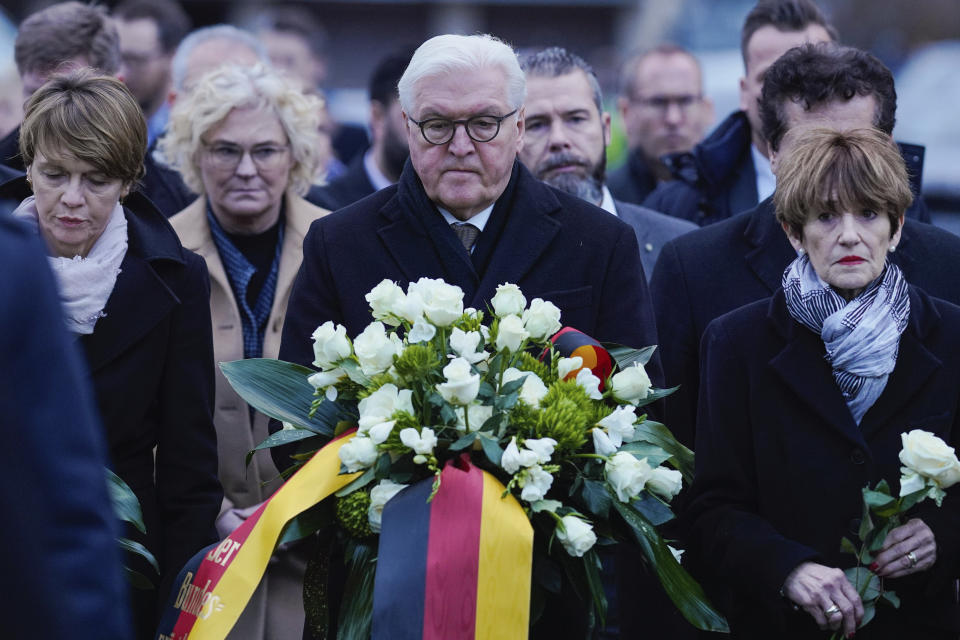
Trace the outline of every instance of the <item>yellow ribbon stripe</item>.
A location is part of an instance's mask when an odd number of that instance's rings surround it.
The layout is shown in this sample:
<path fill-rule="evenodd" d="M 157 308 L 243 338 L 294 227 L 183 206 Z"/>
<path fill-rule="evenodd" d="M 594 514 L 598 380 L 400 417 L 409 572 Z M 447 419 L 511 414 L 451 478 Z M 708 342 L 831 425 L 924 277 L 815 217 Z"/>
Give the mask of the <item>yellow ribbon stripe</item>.
<path fill-rule="evenodd" d="M 352 434 L 330 443 L 316 453 L 310 461 L 276 491 L 267 504 L 264 512 L 213 591 L 224 606 L 206 618 L 197 618 L 189 636 L 193 640 L 220 640 L 225 638 L 236 622 L 263 576 L 278 539 L 287 522 L 345 486 L 360 473 L 338 475 L 341 463 L 338 454 L 340 447 L 352 438 Z"/>
<path fill-rule="evenodd" d="M 484 472 L 480 541 L 475 640 L 525 640 L 528 635 L 530 604 L 533 543 L 533 530 L 528 518 L 517 500 L 511 494 L 501 500 L 505 488 L 492 474 Z"/>

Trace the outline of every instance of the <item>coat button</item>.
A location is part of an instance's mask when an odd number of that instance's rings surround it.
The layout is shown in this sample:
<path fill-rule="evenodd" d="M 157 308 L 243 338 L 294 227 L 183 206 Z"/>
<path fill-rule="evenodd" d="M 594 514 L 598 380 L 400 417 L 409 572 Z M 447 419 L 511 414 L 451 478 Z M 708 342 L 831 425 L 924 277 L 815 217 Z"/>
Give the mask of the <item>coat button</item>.
<path fill-rule="evenodd" d="M 859 535 L 859 531 L 861 523 L 861 518 L 854 518 L 850 520 L 849 527 L 849 532 L 854 535 Z"/>
<path fill-rule="evenodd" d="M 850 456 L 850 460 L 856 465 L 860 465 L 864 464 L 865 460 L 865 456 L 863 451 L 858 448 L 852 451 Z"/>

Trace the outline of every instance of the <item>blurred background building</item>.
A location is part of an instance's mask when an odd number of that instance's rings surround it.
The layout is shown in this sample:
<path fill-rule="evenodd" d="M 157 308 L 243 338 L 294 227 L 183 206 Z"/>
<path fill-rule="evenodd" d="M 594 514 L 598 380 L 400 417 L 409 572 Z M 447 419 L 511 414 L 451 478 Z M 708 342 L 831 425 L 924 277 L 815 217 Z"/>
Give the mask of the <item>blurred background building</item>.
<path fill-rule="evenodd" d="M 614 105 L 619 67 L 628 53 L 670 41 L 692 50 L 703 64 L 706 92 L 714 101 L 717 122 L 737 107 L 742 62 L 739 51 L 739 29 L 754 0 L 503 0 L 439 2 L 317 0 L 282 3 L 305 12 L 315 24 L 311 50 L 321 61 L 316 78 L 327 97 L 331 115 L 336 121 L 364 125 L 369 111 L 366 90 L 369 74 L 379 58 L 440 33 L 493 33 L 520 49 L 561 45 L 582 55 L 596 67 L 615 126 L 614 140 L 609 149 L 609 166 L 616 167 L 623 159 L 626 144 Z M 935 220 L 960 232 L 960 45 L 960 3 L 956 0 L 817 0 L 840 32 L 842 42 L 872 51 L 896 73 L 899 103 L 896 139 L 926 145 L 925 194 L 935 211 Z M 18 21 L 31 12 L 49 5 L 51 1 L 3 0 L 0 24 L 0 129 L 4 128 L 10 110 L 13 123 L 19 120 L 17 100 L 4 100 L 8 94 L 19 95 L 15 74 L 8 72 L 12 64 L 12 40 Z M 256 29 L 258 14 L 281 3 L 228 0 L 180 0 L 196 27 L 225 22 Z"/>

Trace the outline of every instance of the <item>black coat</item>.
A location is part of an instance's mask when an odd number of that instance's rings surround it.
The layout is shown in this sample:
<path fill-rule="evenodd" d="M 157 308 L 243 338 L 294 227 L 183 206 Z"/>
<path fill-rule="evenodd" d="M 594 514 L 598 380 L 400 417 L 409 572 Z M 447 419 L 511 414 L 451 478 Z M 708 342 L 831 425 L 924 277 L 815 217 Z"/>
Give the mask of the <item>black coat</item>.
<path fill-rule="evenodd" d="M 377 191 L 367 175 L 364 163 L 364 154 L 359 154 L 347 168 L 346 172 L 325 185 L 312 187 L 305 197 L 307 201 L 320 207 L 333 211 L 349 205 Z"/>
<path fill-rule="evenodd" d="M 701 337 L 709 322 L 727 312 L 770 295 L 780 287 L 784 269 L 797 255 L 774 216 L 772 200 L 768 199 L 752 210 L 718 224 L 692 232 L 669 242 L 662 250 L 650 282 L 657 320 L 666 384 L 682 386 L 680 390 L 666 400 L 666 421 L 674 434 L 689 445 L 693 442 L 699 372 L 699 347 Z M 942 229 L 913 220 L 906 220 L 897 250 L 891 257 L 903 270 L 907 281 L 940 298 L 960 305 L 960 279 L 956 275 L 956 265 L 960 264 L 960 238 Z"/>
<path fill-rule="evenodd" d="M 711 323 L 704 336 L 696 475 L 685 515 L 691 558 L 718 602 L 724 606 L 736 638 L 820 638 L 809 614 L 792 611 L 778 593 L 791 569 L 808 560 L 843 568 L 855 565 L 854 556 L 840 553 L 840 539 L 854 538 L 862 511 L 861 489 L 885 478 L 895 493 L 899 492 L 901 433 L 918 428 L 932 432 L 954 447 L 960 443 L 960 307 L 933 298 L 910 286 L 910 320 L 901 337 L 896 365 L 883 392 L 857 427 L 833 377 L 820 336 L 801 326 L 789 316 L 782 291 L 725 315 Z M 919 504 L 915 514 L 933 530 L 937 545 L 937 561 L 929 571 L 885 582 L 902 598 L 901 610 L 878 606 L 877 618 L 857 634 L 857 638 L 932 638 L 960 630 L 960 611 L 952 583 L 960 571 L 960 496 L 952 489 L 939 509 L 931 499 Z"/>
<path fill-rule="evenodd" d="M 418 207 L 427 198 L 409 161 L 399 183 L 313 223 L 304 241 L 304 259 L 293 288 L 284 327 L 280 359 L 306 364 L 314 360 L 310 337 L 316 327 L 328 320 L 346 325 L 348 335 L 357 336 L 372 320 L 364 295 L 386 277 L 404 287 L 422 277 L 441 278 L 464 289 L 464 306 L 485 310 L 498 285 L 509 281 L 519 286 L 529 301 L 538 296 L 557 305 L 563 314 L 560 321 L 600 340 L 638 347 L 657 343 L 653 315 L 634 232 L 628 225 L 584 201 L 542 184 L 517 162 L 508 188 L 498 201 L 470 256 L 433 205 Z M 660 381 L 659 360 L 649 366 L 652 379 Z"/>
<path fill-rule="evenodd" d="M 111 508 L 103 475 L 107 460 L 106 445 L 80 354 L 65 328 L 56 288 L 40 239 L 2 210 L 0 214 L 0 264 L 5 275 L 0 283 L 0 364 L 0 430 L 3 440 L 0 463 L 7 479 L 0 493 L 0 510 L 8 520 L 0 530 L 0 610 L 5 638 L 76 638 L 86 640 L 122 640 L 130 637 L 126 584 L 116 541 L 120 528 Z"/>
<path fill-rule="evenodd" d="M 138 193 L 127 197 L 124 208 L 128 226 L 128 247 L 114 289 L 92 334 L 77 338 L 85 354 L 114 469 L 139 497 L 147 530 L 146 545 L 155 555 L 161 567 L 160 599 L 182 565 L 199 549 L 217 540 L 214 524 L 223 498 L 218 478 L 216 438 L 212 419 L 214 394 L 212 335 L 209 306 L 209 279 L 204 259 L 184 249 L 169 223 Z M 30 193 L 23 178 L 3 185 L 0 196 L 25 198 Z M 138 624 L 142 630 L 144 609 L 141 605 Z"/>
<path fill-rule="evenodd" d="M 607 175 L 606 184 L 615 199 L 640 206 L 657 185 L 657 180 L 647 163 L 644 155 L 641 150 L 636 149 L 630 152 L 625 163 L 620 167 Z"/>
<path fill-rule="evenodd" d="M 706 226 L 721 221 L 757 205 L 756 171 L 751 151 L 752 141 L 750 125 L 745 113 L 738 110 L 729 116 L 690 152 L 667 155 L 664 159 L 676 179 L 660 184 L 643 203 L 647 207 Z M 899 146 L 911 179 L 911 188 L 916 197 L 906 213 L 907 217 L 929 223 L 931 219 L 925 203 L 920 196 L 924 153 L 924 146 L 901 143 Z"/>

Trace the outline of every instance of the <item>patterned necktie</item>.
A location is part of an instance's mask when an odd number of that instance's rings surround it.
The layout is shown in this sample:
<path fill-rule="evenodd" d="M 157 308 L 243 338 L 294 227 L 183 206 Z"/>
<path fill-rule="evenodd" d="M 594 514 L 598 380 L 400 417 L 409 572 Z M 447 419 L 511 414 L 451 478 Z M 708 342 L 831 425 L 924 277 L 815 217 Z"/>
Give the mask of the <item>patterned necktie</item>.
<path fill-rule="evenodd" d="M 475 243 L 480 231 L 477 227 L 469 223 L 461 223 L 451 223 L 451 227 L 469 254 Z"/>

